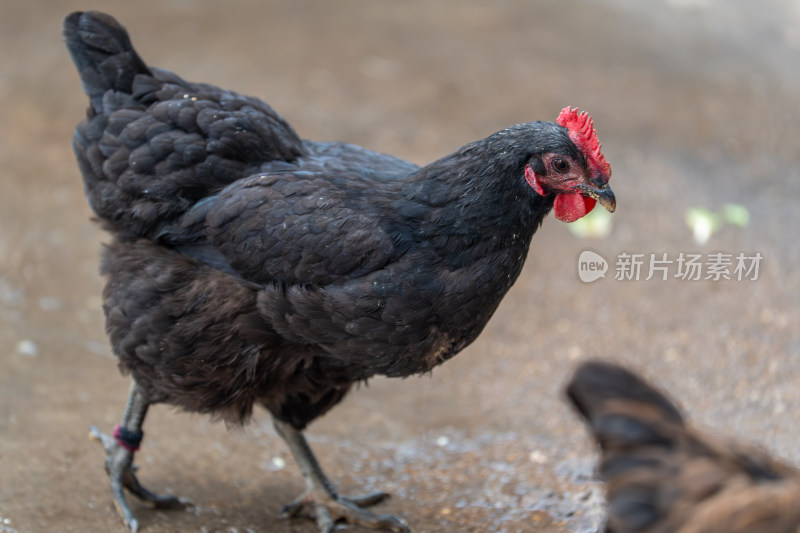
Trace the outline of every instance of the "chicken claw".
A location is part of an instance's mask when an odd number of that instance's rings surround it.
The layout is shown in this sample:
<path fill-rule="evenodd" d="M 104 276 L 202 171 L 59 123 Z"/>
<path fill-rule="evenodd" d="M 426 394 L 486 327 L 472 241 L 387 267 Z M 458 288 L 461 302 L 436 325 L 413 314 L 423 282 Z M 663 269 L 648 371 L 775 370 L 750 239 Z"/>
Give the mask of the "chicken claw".
<path fill-rule="evenodd" d="M 349 498 L 330 494 L 325 490 L 318 490 L 312 489 L 305 492 L 295 500 L 283 507 L 280 514 L 281 518 L 289 518 L 298 516 L 304 508 L 309 507 L 309 512 L 315 519 L 321 533 L 329 533 L 333 531 L 337 521 L 345 521 L 352 524 L 357 524 L 377 529 L 386 529 L 404 533 L 410 533 L 409 528 L 401 518 L 387 514 L 377 514 L 362 508 L 379 503 L 389 497 L 388 493 L 378 492 L 359 497 Z"/>
<path fill-rule="evenodd" d="M 134 381 L 123 419 L 123 423 L 116 427 L 113 435 L 104 434 L 94 426 L 90 427 L 89 438 L 102 445 L 106 453 L 105 468 L 109 478 L 115 507 L 129 530 L 135 533 L 139 528 L 139 523 L 127 503 L 123 489 L 127 489 L 140 500 L 160 509 L 175 508 L 184 508 L 191 503 L 172 495 L 163 495 L 154 493 L 142 486 L 135 474 L 137 467 L 133 465 L 133 457 L 142 435 L 141 428 L 148 405 Z"/>
<path fill-rule="evenodd" d="M 281 421 L 274 419 L 276 429 L 289 447 L 306 481 L 307 489 L 302 495 L 282 508 L 280 515 L 283 519 L 297 516 L 306 508 L 315 520 L 321 533 L 331 533 L 339 520 L 377 529 L 391 530 L 401 533 L 411 533 L 404 519 L 388 514 L 377 514 L 363 508 L 382 502 L 390 496 L 385 492 L 376 492 L 357 497 L 347 497 L 339 496 L 335 488 L 325 475 L 303 435 L 300 431 Z"/>

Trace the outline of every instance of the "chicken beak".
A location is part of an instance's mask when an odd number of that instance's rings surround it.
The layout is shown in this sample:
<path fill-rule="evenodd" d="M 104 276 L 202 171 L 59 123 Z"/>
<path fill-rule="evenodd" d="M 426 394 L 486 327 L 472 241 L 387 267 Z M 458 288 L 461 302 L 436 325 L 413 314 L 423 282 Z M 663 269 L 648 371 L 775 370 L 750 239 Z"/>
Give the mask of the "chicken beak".
<path fill-rule="evenodd" d="M 586 196 L 594 199 L 609 212 L 613 213 L 616 208 L 616 201 L 615 196 L 608 184 L 603 185 L 602 187 L 596 188 L 581 184 L 576 187 Z"/>

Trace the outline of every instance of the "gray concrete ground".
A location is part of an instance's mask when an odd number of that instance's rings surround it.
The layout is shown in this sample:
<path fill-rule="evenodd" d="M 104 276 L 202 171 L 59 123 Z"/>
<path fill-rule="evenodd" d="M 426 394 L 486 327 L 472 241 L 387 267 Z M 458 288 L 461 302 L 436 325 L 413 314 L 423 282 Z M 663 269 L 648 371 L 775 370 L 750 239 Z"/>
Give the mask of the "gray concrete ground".
<path fill-rule="evenodd" d="M 608 237 L 581 240 L 551 216 L 536 236 L 524 272 L 479 340 L 431 376 L 401 380 L 375 379 L 310 428 L 309 436 L 323 463 L 344 492 L 382 488 L 395 494 L 380 510 L 404 515 L 416 532 L 593 531 L 603 520 L 599 486 L 590 481 L 595 456 L 585 431 L 560 397 L 563 384 L 577 361 L 598 355 L 627 362 L 666 387 L 701 424 L 759 442 L 786 460 L 798 462 L 800 402 L 800 215 L 796 205 L 800 195 L 800 70 L 800 5 L 796 1 L 696 0 L 441 1 L 221 2 L 184 0 L 127 2 L 33 0 L 0 4 L 0 532 L 121 532 L 107 487 L 101 449 L 86 439 L 89 423 L 110 430 L 120 416 L 129 383 L 118 372 L 103 331 L 97 256 L 105 235 L 92 224 L 70 146 L 71 131 L 87 104 L 60 37 L 60 19 L 71 10 L 95 8 L 111 12 L 127 26 L 144 60 L 193 80 L 213 83 L 266 99 L 307 138 L 347 140 L 424 163 L 510 124 L 554 117 L 564 105 L 578 105 L 592 113 L 614 173 L 612 181 L 619 205 Z M 300 475 L 262 411 L 246 429 L 231 431 L 202 417 L 159 406 L 151 410 L 139 459 L 141 479 L 153 489 L 178 493 L 197 504 L 188 512 L 153 511 L 135 504 L 144 532 L 313 532 L 311 521 L 278 521 L 277 510 L 303 488 Z M 645 282 L 650 254 L 676 259 L 681 252 L 762 254 L 758 280 L 688 281 L 655 277 Z M 683 217 L 693 205 L 716 210 L 729 202 L 745 205 L 752 215 L 748 227 L 725 226 L 704 245 L 695 243 Z M 577 278 L 577 255 L 590 248 L 611 262 L 607 277 L 588 285 Z M 640 281 L 614 280 L 619 254 L 646 254 Z"/>

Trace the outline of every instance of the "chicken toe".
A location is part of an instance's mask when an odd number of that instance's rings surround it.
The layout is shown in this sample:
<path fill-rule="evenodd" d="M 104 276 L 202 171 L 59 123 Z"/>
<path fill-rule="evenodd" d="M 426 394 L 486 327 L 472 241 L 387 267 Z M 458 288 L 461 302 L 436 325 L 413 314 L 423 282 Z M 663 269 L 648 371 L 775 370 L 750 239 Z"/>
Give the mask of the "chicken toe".
<path fill-rule="evenodd" d="M 133 464 L 134 453 L 138 449 L 142 436 L 141 427 L 149 405 L 134 381 L 132 386 L 122 423 L 116 427 L 111 435 L 101 432 L 95 426 L 90 427 L 89 437 L 102 445 L 105 451 L 105 468 L 109 477 L 114 504 L 127 527 L 134 532 L 138 531 L 139 525 L 126 500 L 124 490 L 126 489 L 140 500 L 157 508 L 182 508 L 190 503 L 173 495 L 163 495 L 152 492 L 142 485 L 135 474 L 136 468 Z"/>
<path fill-rule="evenodd" d="M 105 466 L 110 482 L 113 500 L 119 514 L 130 531 L 134 532 L 138 531 L 138 521 L 127 503 L 123 489 L 126 489 L 139 499 L 158 508 L 183 508 L 189 503 L 173 495 L 164 495 L 155 493 L 149 490 L 141 484 L 135 474 L 136 467 L 132 465 L 134 452 L 120 445 L 115 437 L 101 432 L 93 426 L 90 429 L 90 438 L 101 444 L 106 451 Z"/>
<path fill-rule="evenodd" d="M 314 488 L 306 491 L 298 498 L 283 508 L 280 517 L 287 518 L 299 516 L 305 509 L 316 521 L 320 532 L 327 533 L 333 531 L 335 524 L 340 521 L 374 528 L 406 533 L 410 531 L 404 520 L 398 517 L 388 514 L 380 514 L 374 513 L 364 508 L 382 501 L 388 497 L 387 493 L 379 492 L 361 497 L 349 498 L 331 494 L 327 490 Z"/>
<path fill-rule="evenodd" d="M 389 530 L 401 533 L 410 533 L 409 528 L 402 518 L 387 514 L 374 513 L 364 508 L 384 501 L 390 496 L 386 492 L 377 492 L 351 498 L 340 496 L 333 485 L 327 478 L 302 433 L 287 423 L 274 418 L 275 428 L 289 447 L 306 481 L 306 491 L 299 497 L 282 508 L 281 516 L 285 518 L 295 517 L 306 511 L 315 519 L 321 533 L 331 533 L 337 522 L 343 521 L 377 529 Z"/>

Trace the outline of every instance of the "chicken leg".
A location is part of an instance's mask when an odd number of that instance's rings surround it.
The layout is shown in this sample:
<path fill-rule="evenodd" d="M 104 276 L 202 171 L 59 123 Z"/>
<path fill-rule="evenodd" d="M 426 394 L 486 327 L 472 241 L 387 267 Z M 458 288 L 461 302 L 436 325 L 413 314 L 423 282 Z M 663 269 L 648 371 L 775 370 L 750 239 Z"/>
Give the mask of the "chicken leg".
<path fill-rule="evenodd" d="M 138 522 L 128 506 L 123 489 L 126 489 L 139 499 L 158 508 L 171 508 L 182 507 L 186 504 L 175 496 L 155 494 L 141 485 L 135 474 L 136 467 L 133 466 L 133 455 L 138 448 L 143 434 L 141 429 L 149 404 L 137 383 L 133 380 L 128 400 L 120 425 L 116 427 L 112 435 L 103 434 L 94 426 L 90 427 L 90 438 L 100 443 L 106 451 L 105 467 L 109 477 L 114 503 L 126 526 L 133 532 L 138 531 Z"/>
<path fill-rule="evenodd" d="M 340 520 L 378 529 L 387 529 L 403 533 L 410 533 L 409 528 L 401 518 L 386 514 L 375 514 L 363 508 L 379 503 L 389 497 L 389 493 L 377 492 L 358 497 L 350 498 L 340 496 L 331 482 L 327 478 L 301 431 L 282 421 L 273 418 L 274 425 L 278 433 L 287 444 L 306 481 L 306 490 L 297 499 L 283 507 L 281 517 L 295 517 L 308 505 L 321 533 L 332 533 L 336 522 Z"/>

